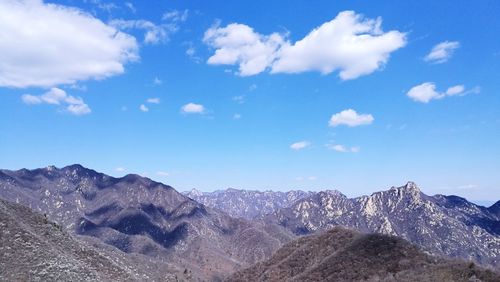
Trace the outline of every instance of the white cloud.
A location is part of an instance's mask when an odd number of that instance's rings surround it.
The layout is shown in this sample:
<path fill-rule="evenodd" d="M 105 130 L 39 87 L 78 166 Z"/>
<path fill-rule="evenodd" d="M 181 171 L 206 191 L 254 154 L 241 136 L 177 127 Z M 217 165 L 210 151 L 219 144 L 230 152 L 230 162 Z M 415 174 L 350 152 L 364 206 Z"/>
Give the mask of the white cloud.
<path fill-rule="evenodd" d="M 190 103 L 189 103 L 181 107 L 181 112 L 189 114 L 192 113 L 196 113 L 200 114 L 205 112 L 206 110 L 204 106 L 200 104 Z"/>
<path fill-rule="evenodd" d="M 341 125 L 346 125 L 349 127 L 354 127 L 362 125 L 367 125 L 371 124 L 374 120 L 373 116 L 370 114 L 358 114 L 355 110 L 351 109 L 347 109 L 335 114 L 330 118 L 329 125 L 331 127 L 335 127 Z"/>
<path fill-rule="evenodd" d="M 147 103 L 158 104 L 160 103 L 160 98 L 149 98 L 145 101 L 147 101 Z"/>
<path fill-rule="evenodd" d="M 130 2 L 125 2 L 124 4 L 131 12 L 135 14 L 136 13 L 136 9 L 134 5 Z"/>
<path fill-rule="evenodd" d="M 234 114 L 233 117 L 234 120 L 238 120 L 241 119 L 242 115 L 241 117 L 241 114 Z"/>
<path fill-rule="evenodd" d="M 117 28 L 127 30 L 142 30 L 145 32 L 143 42 L 146 44 L 153 44 L 164 43 L 169 41 L 171 35 L 177 32 L 180 28 L 181 23 L 187 20 L 188 10 L 182 12 L 176 10 L 163 14 L 162 23 L 156 24 L 150 21 L 141 19 L 137 20 L 130 20 L 116 19 L 111 21 L 109 24 Z"/>
<path fill-rule="evenodd" d="M 189 12 L 189 10 L 185 9 L 187 10 L 181 11 L 175 10 L 167 12 L 163 14 L 162 19 L 168 21 L 176 23 L 180 22 L 184 22 L 187 20 Z"/>
<path fill-rule="evenodd" d="M 334 150 L 338 152 L 349 153 L 357 153 L 361 150 L 360 149 L 359 147 L 347 147 L 343 145 L 337 144 L 327 144 L 327 148 L 331 150 Z"/>
<path fill-rule="evenodd" d="M 433 47 L 429 54 L 424 58 L 424 60 L 429 62 L 439 64 L 439 63 L 443 63 L 449 60 L 453 54 L 456 49 L 460 47 L 460 43 L 456 41 L 445 41 L 440 43 Z"/>
<path fill-rule="evenodd" d="M 161 80 L 157 77 L 156 76 L 153 80 L 153 84 L 156 85 L 161 85 L 163 83 L 162 80 Z"/>
<path fill-rule="evenodd" d="M 451 96 L 458 95 L 462 94 L 465 90 L 465 89 L 464 85 L 455 85 L 457 86 L 453 86 L 447 89 L 446 94 L 446 95 Z"/>
<path fill-rule="evenodd" d="M 444 97 L 444 95 L 437 92 L 435 84 L 430 82 L 427 82 L 413 87 L 407 92 L 407 96 L 416 101 L 424 103 L 428 103 L 430 100 L 435 99 L 439 99 L 443 97 Z"/>
<path fill-rule="evenodd" d="M 257 33 L 250 27 L 243 24 L 233 23 L 224 27 L 214 26 L 205 32 L 204 43 L 215 49 L 215 53 L 208 59 L 208 64 L 221 65 L 239 65 L 239 75 L 244 76 L 254 75 L 269 69 L 273 73 L 299 73 L 309 71 L 318 71 L 326 75 L 339 69 L 339 75 L 342 80 L 354 79 L 360 76 L 369 74 L 379 69 L 387 63 L 390 53 L 406 45 L 406 38 L 405 34 L 395 30 L 384 33 L 381 29 L 381 19 L 366 19 L 362 16 L 352 11 L 345 11 L 338 14 L 336 18 L 311 31 L 308 35 L 293 44 L 286 39 L 286 35 L 275 33 L 267 36 Z"/>
<path fill-rule="evenodd" d="M 74 115 L 83 115 L 91 113 L 91 110 L 88 105 L 84 102 L 82 98 L 68 95 L 64 90 L 57 88 L 52 88 L 43 94 L 38 96 L 27 94 L 22 95 L 22 101 L 25 103 L 30 105 L 43 104 L 59 105 L 63 106 L 66 111 Z"/>
<path fill-rule="evenodd" d="M 148 112 L 149 110 L 149 109 L 146 105 L 142 104 L 139 106 L 139 109 L 143 112 Z"/>
<path fill-rule="evenodd" d="M 252 84 L 252 86 L 251 84 L 248 90 L 249 91 L 251 92 L 257 89 L 257 85 L 256 84 Z"/>
<path fill-rule="evenodd" d="M 244 95 L 240 95 L 232 97 L 232 100 L 239 104 L 244 104 L 245 102 L 245 100 L 246 96 Z"/>
<path fill-rule="evenodd" d="M 138 47 L 134 37 L 119 31 L 96 18 L 78 9 L 56 4 L 46 4 L 39 0 L 2 0 L 0 4 L 0 37 L 9 40 L 0 40 L 0 53 L 2 57 L 0 67 L 0 86 L 20 88 L 33 87 L 50 87 L 62 84 L 73 84 L 79 81 L 91 79 L 103 79 L 124 72 L 124 64 L 138 59 Z"/>
<path fill-rule="evenodd" d="M 122 172 L 126 171 L 126 168 L 121 167 L 118 167 L 114 169 L 116 170 L 114 171 L 118 172 Z"/>
<path fill-rule="evenodd" d="M 304 149 L 310 146 L 312 144 L 308 141 L 299 141 L 301 142 L 297 142 L 290 145 L 290 147 L 292 150 L 296 150 L 296 151 Z"/>
<path fill-rule="evenodd" d="M 146 20 L 129 20 L 117 19 L 111 21 L 109 24 L 117 28 L 125 30 L 129 30 L 133 29 L 144 30 L 144 37 L 143 42 L 146 44 L 154 44 L 163 43 L 168 41 L 171 34 L 176 32 L 178 29 L 178 27 L 174 25 L 162 24 L 156 24 L 150 21 Z"/>
<path fill-rule="evenodd" d="M 196 53 L 196 49 L 192 46 L 190 46 L 190 48 L 189 46 L 187 50 L 186 48 L 186 55 L 188 55 L 190 57 L 194 57 Z"/>
<path fill-rule="evenodd" d="M 116 5 L 117 4 L 104 2 L 100 0 L 82 0 L 86 3 L 90 3 L 94 5 L 98 8 L 109 13 L 111 13 L 111 11 L 120 8 Z"/>
<path fill-rule="evenodd" d="M 407 92 L 407 96 L 411 98 L 412 100 L 423 103 L 427 103 L 432 100 L 439 99 L 449 96 L 463 96 L 472 93 L 476 94 L 480 92 L 480 87 L 475 87 L 469 90 L 466 90 L 464 85 L 458 85 L 450 87 L 444 92 L 440 92 L 436 90 L 436 85 L 432 82 L 426 82 L 419 85 L 413 87 Z"/>
<path fill-rule="evenodd" d="M 193 42 L 185 42 L 185 45 L 187 45 L 186 54 L 190 59 L 196 63 L 200 63 L 204 60 L 199 56 L 197 54 L 197 50 L 194 46 Z"/>
<path fill-rule="evenodd" d="M 219 65 L 239 65 L 239 75 L 244 76 L 254 75 L 264 71 L 276 60 L 278 50 L 285 42 L 283 36 L 277 33 L 266 36 L 257 33 L 250 27 L 243 24 L 233 23 L 224 27 L 214 26 L 207 30 L 204 35 L 203 41 L 210 46 L 216 49 L 214 54 L 207 60 L 208 64 Z"/>

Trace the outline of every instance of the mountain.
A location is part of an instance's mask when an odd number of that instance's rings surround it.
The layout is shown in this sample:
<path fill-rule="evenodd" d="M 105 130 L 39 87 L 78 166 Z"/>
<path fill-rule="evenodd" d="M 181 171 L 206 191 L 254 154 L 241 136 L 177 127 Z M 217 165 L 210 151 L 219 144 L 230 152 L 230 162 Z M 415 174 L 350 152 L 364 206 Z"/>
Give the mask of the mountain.
<path fill-rule="evenodd" d="M 188 192 L 184 192 L 185 195 L 200 203 L 224 211 L 233 217 L 240 218 L 253 219 L 259 216 L 274 212 L 282 208 L 287 207 L 298 200 L 313 194 L 313 192 L 295 191 L 290 191 L 286 192 L 241 190 L 229 188 L 225 190 L 220 190 L 212 192 L 203 192 L 193 189 Z"/>
<path fill-rule="evenodd" d="M 498 201 L 494 204 L 488 208 L 488 211 L 492 213 L 493 214 L 495 214 L 499 219 L 500 217 L 500 200 Z"/>
<path fill-rule="evenodd" d="M 220 279 L 236 269 L 253 264 L 257 261 L 267 258 L 284 243 L 295 237 L 291 233 L 277 225 L 256 223 L 241 219 L 235 219 L 222 212 L 205 206 L 179 193 L 171 187 L 137 175 L 129 175 L 119 178 L 115 178 L 78 165 L 72 165 L 60 169 L 52 166 L 32 170 L 22 169 L 17 171 L 1 170 L 0 175 L 0 198 L 25 205 L 38 212 L 46 214 L 49 219 L 64 227 L 71 234 L 89 236 L 129 254 L 142 254 L 154 259 L 167 262 L 193 272 L 193 276 L 202 279 Z"/>
<path fill-rule="evenodd" d="M 351 230 L 337 227 L 324 233 L 303 237 L 287 244 L 281 248 L 269 259 L 232 275 L 225 281 L 437 281 L 500 281 L 500 275 L 476 266 L 472 263 L 453 261 L 431 256 L 421 251 L 415 246 L 400 238 L 379 234 L 364 234 Z"/>
<path fill-rule="evenodd" d="M 46 216 L 34 212 L 30 209 L 21 205 L 0 200 L 0 280 L 5 281 L 142 281 L 146 280 L 153 281 L 176 281 L 176 276 L 182 278 L 183 274 L 180 270 L 163 263 L 147 264 L 145 258 L 126 256 L 119 252 L 101 246 L 97 248 L 91 242 L 82 241 L 69 235 L 57 224 L 48 220 Z M 160 273 L 158 269 L 164 270 Z"/>
<path fill-rule="evenodd" d="M 338 225 L 349 227 L 364 232 L 373 232 L 390 235 L 398 236 L 422 247 L 430 252 L 473 261 L 500 269 L 500 235 L 498 210 L 496 206 L 488 208 L 475 205 L 460 197 L 439 195 L 433 196 L 428 196 L 421 192 L 414 183 L 410 182 L 403 186 L 375 193 L 369 196 L 364 196 L 350 199 L 338 192 L 320 192 L 297 201 L 288 208 L 284 208 L 266 217 L 266 221 L 277 223 L 300 235 L 326 230 Z"/>

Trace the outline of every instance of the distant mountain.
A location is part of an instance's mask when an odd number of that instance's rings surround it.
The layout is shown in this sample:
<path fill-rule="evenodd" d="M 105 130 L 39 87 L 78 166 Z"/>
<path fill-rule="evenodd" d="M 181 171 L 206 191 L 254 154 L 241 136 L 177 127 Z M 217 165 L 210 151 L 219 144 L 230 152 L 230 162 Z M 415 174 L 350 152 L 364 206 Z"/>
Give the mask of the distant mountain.
<path fill-rule="evenodd" d="M 415 246 L 400 238 L 378 234 L 363 234 L 353 231 L 337 227 L 327 232 L 300 238 L 283 246 L 268 260 L 259 263 L 247 269 L 238 272 L 229 277 L 226 281 L 349 281 L 470 281 L 500 281 L 500 275 L 476 266 L 472 263 L 453 261 L 427 255 Z"/>
<path fill-rule="evenodd" d="M 196 276 L 202 279 L 218 279 L 237 269 L 268 257 L 285 242 L 290 240 L 295 236 L 279 226 L 265 225 L 241 219 L 235 219 L 220 211 L 209 208 L 179 193 L 171 187 L 136 175 L 127 175 L 121 178 L 115 178 L 78 165 L 72 165 L 60 169 L 52 166 L 33 170 L 22 169 L 17 171 L 0 170 L 0 198 L 25 205 L 36 211 L 47 214 L 48 218 L 58 223 L 71 233 L 94 237 L 127 253 L 134 254 L 141 254 L 188 269 Z"/>
<path fill-rule="evenodd" d="M 147 264 L 145 260 L 138 257 L 129 257 L 120 252 L 100 247 L 96 248 L 94 243 L 79 240 L 64 232 L 60 226 L 50 221 L 46 217 L 18 204 L 0 200 L 0 280 L 5 281 L 142 281 L 147 280 L 176 281 L 176 276 L 183 279 L 184 275 L 180 269 L 176 269 L 163 263 Z"/>
<path fill-rule="evenodd" d="M 263 191 L 241 190 L 229 188 L 225 190 L 220 190 L 212 192 L 202 192 L 195 189 L 182 193 L 187 196 L 204 205 L 224 211 L 233 217 L 240 218 L 253 219 L 259 216 L 274 212 L 282 208 L 289 206 L 298 200 L 313 194 L 313 192 L 295 191 L 282 192 L 278 191 Z"/>
<path fill-rule="evenodd" d="M 430 252 L 473 261 L 500 269 L 500 218 L 498 212 L 498 203 L 489 208 L 478 206 L 456 196 L 428 196 L 421 192 L 414 183 L 410 182 L 404 186 L 375 193 L 371 195 L 350 199 L 338 192 L 320 192 L 297 201 L 288 208 L 284 208 L 266 217 L 266 221 L 278 223 L 298 235 L 309 234 L 317 231 L 326 230 L 339 225 L 348 227 L 364 232 L 373 232 L 390 235 L 398 236 L 418 245 Z"/>

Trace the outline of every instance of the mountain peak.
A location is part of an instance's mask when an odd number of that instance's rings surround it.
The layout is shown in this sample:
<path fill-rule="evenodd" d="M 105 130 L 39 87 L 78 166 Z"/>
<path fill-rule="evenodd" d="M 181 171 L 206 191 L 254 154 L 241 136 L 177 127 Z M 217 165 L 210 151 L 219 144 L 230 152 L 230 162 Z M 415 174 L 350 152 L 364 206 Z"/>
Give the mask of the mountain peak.
<path fill-rule="evenodd" d="M 203 194 L 203 192 L 195 188 L 192 188 L 187 194 L 191 197 L 202 196 Z"/>
<path fill-rule="evenodd" d="M 420 190 L 416 184 L 416 183 L 412 181 L 408 181 L 406 185 L 405 186 L 404 185 L 405 189 L 410 190 L 414 190 L 420 192 Z"/>
<path fill-rule="evenodd" d="M 54 165 L 50 165 L 45 168 L 47 171 L 53 171 L 57 170 L 57 166 L 56 168 Z"/>
<path fill-rule="evenodd" d="M 421 191 L 418 187 L 416 183 L 412 181 L 408 181 L 404 186 L 398 187 L 391 187 L 390 191 L 396 191 L 400 193 L 409 194 L 414 194 L 416 195 L 421 193 Z"/>

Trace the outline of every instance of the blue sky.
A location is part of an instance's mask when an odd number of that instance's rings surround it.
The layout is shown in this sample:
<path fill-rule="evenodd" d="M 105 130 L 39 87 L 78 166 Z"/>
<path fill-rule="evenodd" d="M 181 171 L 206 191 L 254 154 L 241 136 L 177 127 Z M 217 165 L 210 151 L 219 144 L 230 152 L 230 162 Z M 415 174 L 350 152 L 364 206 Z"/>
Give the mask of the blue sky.
<path fill-rule="evenodd" d="M 0 102 L 0 167 L 8 169 L 30 168 L 78 163 L 115 176 L 137 173 L 171 185 L 180 190 L 195 188 L 208 191 L 230 187 L 252 189 L 337 189 L 351 197 L 414 181 L 428 194 L 457 194 L 475 201 L 494 201 L 500 199 L 500 26 L 498 1 L 326 1 L 249 1 L 64 1 L 8 0 L 0 4 Z"/>

